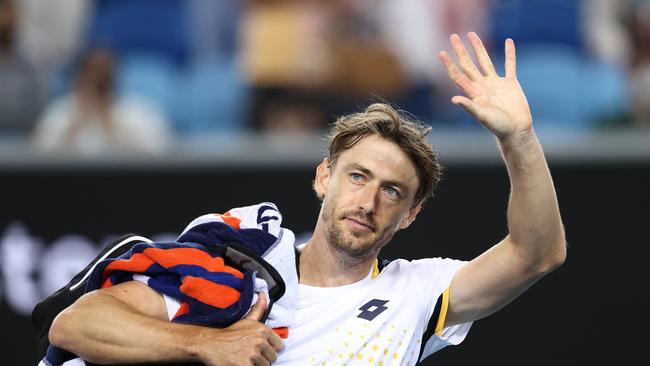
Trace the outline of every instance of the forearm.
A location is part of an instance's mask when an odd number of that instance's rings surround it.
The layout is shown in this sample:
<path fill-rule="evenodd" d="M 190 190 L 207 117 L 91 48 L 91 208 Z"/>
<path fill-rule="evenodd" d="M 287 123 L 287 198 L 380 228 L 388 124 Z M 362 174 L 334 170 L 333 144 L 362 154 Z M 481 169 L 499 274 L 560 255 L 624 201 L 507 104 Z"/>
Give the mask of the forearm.
<path fill-rule="evenodd" d="M 83 297 L 56 318 L 49 333 L 51 344 L 76 354 L 85 360 L 97 363 L 128 363 L 168 361 L 191 361 L 198 360 L 191 341 L 200 333 L 202 327 L 174 323 L 137 312 L 130 306 L 110 294 L 99 292 L 94 292 Z"/>
<path fill-rule="evenodd" d="M 508 209 L 508 216 L 509 242 L 515 246 L 515 251 L 521 259 L 530 264 L 536 266 L 542 271 L 550 270 L 563 262 L 566 254 L 564 232 L 554 185 L 541 146 L 535 134 L 534 130 L 530 130 L 498 141 L 507 167 L 511 185 L 511 193 Z"/>

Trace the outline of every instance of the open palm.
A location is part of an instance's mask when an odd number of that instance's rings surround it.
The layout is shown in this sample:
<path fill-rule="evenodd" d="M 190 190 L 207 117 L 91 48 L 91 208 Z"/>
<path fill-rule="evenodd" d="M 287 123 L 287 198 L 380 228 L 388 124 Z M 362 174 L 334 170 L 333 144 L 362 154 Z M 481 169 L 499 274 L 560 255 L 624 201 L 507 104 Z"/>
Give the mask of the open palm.
<path fill-rule="evenodd" d="M 505 77 L 500 77 L 496 72 L 491 60 L 480 39 L 475 33 L 470 32 L 468 36 L 481 69 L 480 71 L 471 59 L 459 36 L 454 33 L 450 38 L 453 47 L 457 56 L 460 69 L 455 65 L 448 53 L 444 51 L 440 52 L 440 58 L 447 69 L 449 76 L 463 92 L 464 96 L 457 95 L 452 98 L 452 102 L 461 106 L 500 139 L 504 139 L 519 133 L 530 130 L 532 126 L 532 118 L 526 98 L 516 77 L 516 58 L 514 42 L 510 39 L 505 40 Z"/>

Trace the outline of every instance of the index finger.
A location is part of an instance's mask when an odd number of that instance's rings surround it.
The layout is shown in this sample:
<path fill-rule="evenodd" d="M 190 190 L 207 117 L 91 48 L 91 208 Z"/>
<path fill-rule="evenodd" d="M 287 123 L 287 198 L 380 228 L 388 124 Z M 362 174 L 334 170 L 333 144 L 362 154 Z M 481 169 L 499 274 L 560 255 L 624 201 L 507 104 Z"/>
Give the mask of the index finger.
<path fill-rule="evenodd" d="M 450 37 L 451 44 L 454 49 L 457 56 L 459 65 L 468 78 L 473 81 L 479 79 L 482 75 L 478 70 L 471 59 L 460 37 L 456 34 L 452 34 Z"/>
<path fill-rule="evenodd" d="M 271 331 L 271 335 L 267 338 L 272 347 L 277 351 L 281 351 L 285 347 L 283 342 L 281 338 L 275 332 Z"/>
<path fill-rule="evenodd" d="M 445 51 L 440 51 L 439 56 L 446 68 L 449 76 L 452 81 L 467 95 L 471 98 L 475 97 L 476 92 L 471 80 L 463 73 L 456 67 L 451 58 Z"/>
<path fill-rule="evenodd" d="M 263 357 L 267 360 L 269 364 L 271 364 L 277 360 L 277 350 L 273 349 L 267 345 L 263 347 L 262 346 L 261 352 Z"/>

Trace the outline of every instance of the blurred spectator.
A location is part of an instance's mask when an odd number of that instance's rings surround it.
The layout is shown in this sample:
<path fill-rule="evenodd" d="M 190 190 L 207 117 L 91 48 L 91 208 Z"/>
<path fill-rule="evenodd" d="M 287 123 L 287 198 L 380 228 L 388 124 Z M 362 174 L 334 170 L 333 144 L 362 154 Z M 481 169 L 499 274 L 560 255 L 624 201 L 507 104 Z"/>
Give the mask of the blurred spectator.
<path fill-rule="evenodd" d="M 398 105 L 421 119 L 430 123 L 448 123 L 458 119 L 457 110 L 448 102 L 452 96 L 457 94 L 457 89 L 453 83 L 449 82 L 446 70 L 441 65 L 438 55 L 439 50 L 450 48 L 449 37 L 452 33 L 464 34 L 473 31 L 480 35 L 486 44 L 490 43 L 489 35 L 486 30 L 490 4 L 493 0 L 440 0 L 436 1 L 424 0 L 362 0 L 365 4 L 364 14 L 372 14 L 379 29 L 384 42 L 397 59 L 406 79 L 406 84 L 400 98 L 395 99 Z M 476 122 L 472 120 L 471 125 L 476 127 Z"/>
<path fill-rule="evenodd" d="M 438 61 L 438 51 L 448 46 L 449 33 L 474 31 L 485 34 L 487 0 L 444 0 L 434 2 L 427 0 L 337 0 L 333 1 L 251 0 L 243 19 L 241 53 L 245 72 L 253 91 L 252 126 L 258 129 L 284 130 L 301 128 L 307 131 L 322 127 L 331 116 L 354 112 L 374 98 L 396 104 L 412 113 L 418 118 L 428 122 L 453 120 L 455 116 L 449 113 L 448 100 L 455 92 L 446 80 L 446 72 Z"/>
<path fill-rule="evenodd" d="M 253 98 L 252 125 L 254 129 L 272 133 L 285 134 L 297 133 L 297 134 L 313 132 L 323 128 L 326 122 L 324 97 L 319 95 L 313 90 L 304 90 L 285 87 L 259 87 L 254 89 Z"/>
<path fill-rule="evenodd" d="M 114 87 L 117 65 L 112 52 L 104 48 L 93 48 L 81 58 L 72 93 L 56 99 L 48 106 L 37 126 L 34 138 L 35 148 L 46 151 L 63 151 L 74 152 L 86 155 L 94 155 L 113 152 L 161 153 L 167 146 L 169 136 L 168 123 L 163 113 L 144 101 L 136 98 L 115 95 Z"/>
<path fill-rule="evenodd" d="M 82 0 L 20 0 L 15 2 L 19 14 L 18 35 L 19 47 L 34 66 L 41 82 L 47 88 L 46 92 L 48 97 L 54 93 L 61 92 L 65 80 L 58 80 L 62 68 L 78 55 L 86 35 L 88 17 L 92 12 L 94 1 Z"/>
<path fill-rule="evenodd" d="M 332 21 L 333 31 L 330 37 L 330 45 L 333 56 L 333 87 L 339 90 L 336 95 L 346 98 L 360 98 L 364 100 L 373 95 L 377 95 L 390 100 L 402 95 L 407 82 L 403 66 L 393 50 L 389 46 L 385 40 L 381 20 L 377 9 L 381 8 L 382 2 L 341 0 L 336 2 L 335 11 Z"/>
<path fill-rule="evenodd" d="M 639 125 L 650 126 L 650 1 L 644 0 L 638 0 L 634 1 L 630 0 L 629 17 L 629 29 L 632 46 L 630 88 L 632 100 L 632 116 L 635 123 Z"/>
<path fill-rule="evenodd" d="M 584 20 L 584 33 L 588 49 L 591 55 L 600 60 L 626 67 L 629 62 L 631 47 L 629 34 L 625 28 L 623 21 L 628 4 L 628 0 L 589 0 L 582 2 L 581 8 Z"/>
<path fill-rule="evenodd" d="M 625 89 L 622 93 L 628 102 L 625 109 L 617 114 L 603 120 L 605 126 L 618 127 L 634 124 L 639 125 L 650 125 L 650 0 L 593 0 L 583 2 L 586 26 L 586 35 L 592 56 L 598 61 L 605 62 L 625 70 L 627 74 Z M 596 93 L 595 89 L 590 91 L 587 98 Z M 602 85 L 601 89 L 605 89 L 607 85 Z"/>
<path fill-rule="evenodd" d="M 326 122 L 319 96 L 325 89 L 332 75 L 331 60 L 326 37 L 331 11 L 330 2 L 314 0 L 303 1 L 291 0 L 249 0 L 242 20 L 240 52 L 244 74 L 252 90 L 252 98 L 250 126 L 257 130 L 292 131 L 310 131 L 324 127 Z M 300 104 L 286 103 L 287 99 L 293 99 L 293 95 L 300 95 Z"/>
<path fill-rule="evenodd" d="M 41 96 L 34 68 L 18 52 L 16 48 L 16 41 L 17 15 L 13 0 L 0 0 L 0 133 L 5 136 L 24 137 L 29 133 L 39 113 Z"/>

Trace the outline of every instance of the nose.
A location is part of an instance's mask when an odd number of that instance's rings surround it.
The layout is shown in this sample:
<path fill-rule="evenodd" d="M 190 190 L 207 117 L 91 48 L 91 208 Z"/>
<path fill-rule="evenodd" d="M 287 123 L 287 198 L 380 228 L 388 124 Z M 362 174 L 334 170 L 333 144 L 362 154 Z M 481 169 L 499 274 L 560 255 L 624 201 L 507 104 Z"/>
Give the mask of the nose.
<path fill-rule="evenodd" d="M 376 209 L 380 191 L 380 187 L 373 184 L 367 184 L 359 191 L 359 199 L 358 201 L 359 209 L 363 210 L 367 215 L 374 214 Z"/>

